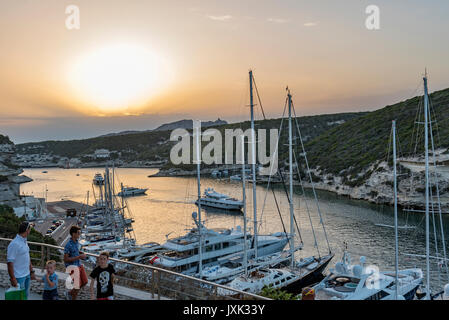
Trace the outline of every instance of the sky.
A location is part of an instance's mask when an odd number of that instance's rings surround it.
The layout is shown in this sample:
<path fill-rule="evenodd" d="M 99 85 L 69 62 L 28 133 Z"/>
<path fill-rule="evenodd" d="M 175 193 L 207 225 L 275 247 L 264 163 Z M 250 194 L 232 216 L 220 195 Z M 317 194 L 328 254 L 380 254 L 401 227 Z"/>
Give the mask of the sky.
<path fill-rule="evenodd" d="M 16 143 L 47 140 L 60 140 L 86 138 L 119 131 L 152 129 L 164 123 L 185 119 L 244 121 L 249 119 L 248 70 L 252 68 L 267 118 L 276 118 L 282 115 L 287 85 L 291 90 L 298 115 L 305 115 L 372 110 L 421 94 L 422 75 L 427 67 L 430 92 L 449 87 L 449 19 L 449 0 L 369 0 L 313 0 L 166 0 L 0 0 L 0 133 L 7 135 Z M 379 30 L 369 30 L 365 23 L 369 15 L 365 11 L 370 4 L 379 7 Z M 73 22 L 73 11 L 65 12 L 70 4 L 79 8 L 79 29 L 67 28 L 67 21 Z"/>

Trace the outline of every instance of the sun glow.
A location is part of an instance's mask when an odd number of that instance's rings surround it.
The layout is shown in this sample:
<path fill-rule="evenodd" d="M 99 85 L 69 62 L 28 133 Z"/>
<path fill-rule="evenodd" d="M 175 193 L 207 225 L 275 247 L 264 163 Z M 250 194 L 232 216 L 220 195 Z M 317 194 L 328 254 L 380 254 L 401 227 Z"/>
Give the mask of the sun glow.
<path fill-rule="evenodd" d="M 115 112 L 130 108 L 141 106 L 161 91 L 170 79 L 170 71 L 167 62 L 153 52 L 142 47 L 131 45 L 120 44 L 101 48 L 80 57 L 76 63 L 72 65 L 69 74 L 69 81 L 77 97 L 88 105 L 95 107 L 104 112 Z"/>

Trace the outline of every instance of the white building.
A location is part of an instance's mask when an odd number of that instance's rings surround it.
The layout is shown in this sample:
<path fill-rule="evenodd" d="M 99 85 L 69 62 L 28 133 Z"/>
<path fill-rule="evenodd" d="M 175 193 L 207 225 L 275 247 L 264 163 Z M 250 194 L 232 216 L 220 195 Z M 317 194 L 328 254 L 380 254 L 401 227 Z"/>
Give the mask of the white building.
<path fill-rule="evenodd" d="M 110 156 L 110 151 L 106 149 L 99 149 L 95 150 L 94 154 L 95 158 L 109 158 Z"/>

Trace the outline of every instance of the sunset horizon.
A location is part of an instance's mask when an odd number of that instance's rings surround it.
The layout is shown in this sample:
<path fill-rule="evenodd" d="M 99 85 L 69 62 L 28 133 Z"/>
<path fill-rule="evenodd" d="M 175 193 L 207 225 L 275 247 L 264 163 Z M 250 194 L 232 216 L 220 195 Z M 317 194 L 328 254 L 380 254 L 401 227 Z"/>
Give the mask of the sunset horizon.
<path fill-rule="evenodd" d="M 291 89 L 300 115 L 312 115 L 375 110 L 423 93 L 415 91 L 427 67 L 431 92 L 449 87 L 449 67 L 439 58 L 449 54 L 449 46 L 445 41 L 431 42 L 432 37 L 447 38 L 449 26 L 443 15 L 449 4 L 440 0 L 428 7 L 416 1 L 401 4 L 378 1 L 380 24 L 378 29 L 371 30 L 366 27 L 370 16 L 368 1 L 350 1 L 340 5 L 328 0 L 315 3 L 286 1 L 280 6 L 269 0 L 262 2 L 251 0 L 240 6 L 238 1 L 218 2 L 193 1 L 164 4 L 135 0 L 125 5 L 117 1 L 62 1 L 32 2 L 20 1 L 0 3 L 2 27 L 0 31 L 0 43 L 6 50 L 2 52 L 0 86 L 2 134 L 10 136 L 15 143 L 49 140 L 79 139 L 128 130 L 150 130 L 162 124 L 184 119 L 214 120 L 220 118 L 232 123 L 248 120 L 245 109 L 248 104 L 247 70 L 253 69 L 267 118 L 279 118 L 282 114 L 286 85 Z M 69 27 L 78 18 L 79 26 Z M 72 11 L 72 5 L 80 12 Z"/>

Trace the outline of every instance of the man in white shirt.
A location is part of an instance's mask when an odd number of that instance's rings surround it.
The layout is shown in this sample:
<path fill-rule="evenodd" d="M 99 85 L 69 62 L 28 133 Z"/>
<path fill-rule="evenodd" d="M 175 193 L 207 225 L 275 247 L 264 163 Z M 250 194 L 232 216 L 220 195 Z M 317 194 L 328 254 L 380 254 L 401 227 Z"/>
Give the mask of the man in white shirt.
<path fill-rule="evenodd" d="M 36 279 L 30 258 L 29 249 L 27 242 L 27 237 L 31 231 L 31 227 L 28 222 L 23 222 L 19 227 L 19 231 L 15 238 L 12 240 L 7 249 L 7 259 L 8 273 L 10 277 L 10 281 L 13 288 L 20 284 L 20 288 L 25 288 L 26 296 L 27 298 L 29 296 L 30 280 L 36 280 Z"/>

